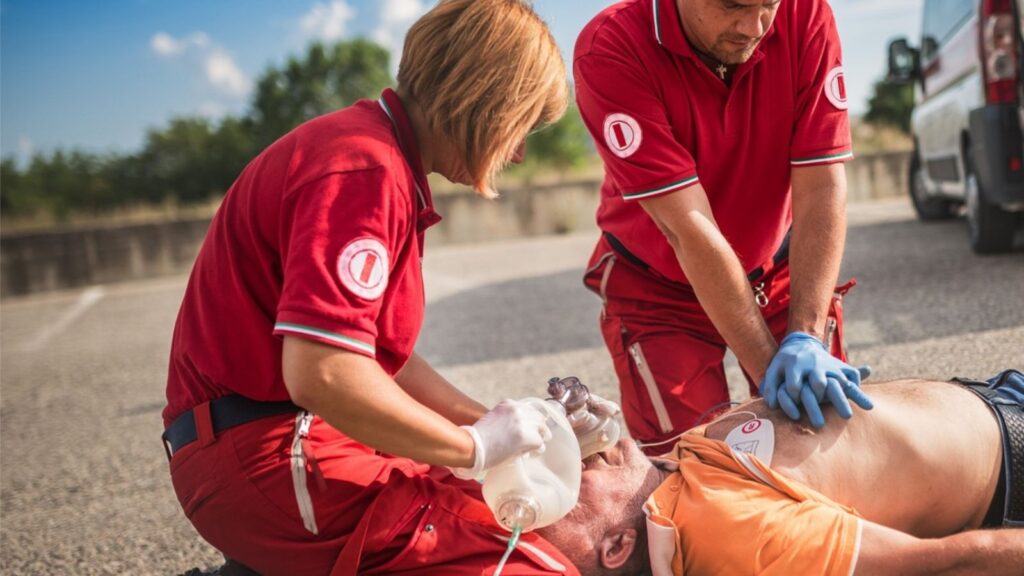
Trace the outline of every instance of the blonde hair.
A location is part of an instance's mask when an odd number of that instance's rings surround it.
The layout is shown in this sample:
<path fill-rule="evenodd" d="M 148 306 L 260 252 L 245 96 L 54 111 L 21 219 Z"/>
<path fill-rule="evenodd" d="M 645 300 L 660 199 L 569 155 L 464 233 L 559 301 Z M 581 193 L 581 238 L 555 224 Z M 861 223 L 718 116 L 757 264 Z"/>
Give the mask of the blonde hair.
<path fill-rule="evenodd" d="M 433 134 L 450 142 L 478 193 L 487 198 L 494 198 L 493 180 L 531 130 L 557 121 L 565 111 L 569 96 L 566 68 L 551 33 L 530 5 L 521 0 L 443 0 L 415 23 L 407 33 L 397 78 L 399 87 L 411 95 L 419 105 Z"/>

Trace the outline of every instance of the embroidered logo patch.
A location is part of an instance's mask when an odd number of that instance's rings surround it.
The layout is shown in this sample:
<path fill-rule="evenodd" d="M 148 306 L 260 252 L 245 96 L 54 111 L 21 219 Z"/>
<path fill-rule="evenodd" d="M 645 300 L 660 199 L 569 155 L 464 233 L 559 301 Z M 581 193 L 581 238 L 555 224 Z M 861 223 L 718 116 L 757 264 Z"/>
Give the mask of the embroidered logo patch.
<path fill-rule="evenodd" d="M 621 158 L 626 158 L 633 154 L 640 146 L 642 139 L 642 133 L 638 122 L 630 116 L 622 113 L 615 113 L 607 116 L 604 123 L 604 135 L 606 144 L 613 154 Z"/>
<path fill-rule="evenodd" d="M 837 66 L 830 71 L 826 78 L 824 86 L 824 91 L 827 98 L 837 109 L 844 110 L 848 109 L 847 95 L 844 72 L 841 66 Z"/>
<path fill-rule="evenodd" d="M 337 265 L 337 275 L 342 284 L 350 291 L 356 295 L 369 300 L 375 300 L 383 294 L 387 284 L 387 275 L 389 268 L 387 250 L 381 242 L 373 238 L 362 238 L 349 242 L 342 251 L 338 258 Z"/>

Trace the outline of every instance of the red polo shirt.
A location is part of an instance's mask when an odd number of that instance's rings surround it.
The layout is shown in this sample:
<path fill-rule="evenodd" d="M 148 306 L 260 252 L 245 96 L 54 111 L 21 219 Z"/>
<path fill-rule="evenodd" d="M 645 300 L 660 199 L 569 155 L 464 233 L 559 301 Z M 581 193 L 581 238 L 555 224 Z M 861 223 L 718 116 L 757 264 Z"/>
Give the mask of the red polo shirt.
<path fill-rule="evenodd" d="M 265 150 L 246 167 L 232 186 L 212 222 L 189 281 L 173 334 L 164 418 L 165 426 L 181 413 L 205 401 L 232 393 L 263 401 L 288 400 L 281 369 L 282 334 L 307 338 L 376 358 L 387 373 L 394 375 L 410 357 L 421 326 L 425 304 L 420 264 L 425 229 L 441 219 L 434 210 L 412 127 L 395 93 L 386 89 L 378 101 L 366 100 L 301 125 Z"/>
<path fill-rule="evenodd" d="M 839 39 L 832 13 L 825 0 L 783 0 L 773 23 L 749 60 L 735 70 L 729 86 L 700 60 L 684 35 L 675 0 L 628 0 L 607 8 L 587 25 L 577 41 L 573 62 L 578 107 L 605 163 L 606 175 L 597 217 L 599 226 L 619 239 L 631 251 L 663 275 L 676 281 L 685 281 L 675 254 L 660 231 L 636 200 L 671 193 L 700 183 L 706 192 L 718 226 L 748 272 L 767 261 L 780 244 L 791 223 L 790 172 L 793 167 L 845 161 L 852 157 Z"/>

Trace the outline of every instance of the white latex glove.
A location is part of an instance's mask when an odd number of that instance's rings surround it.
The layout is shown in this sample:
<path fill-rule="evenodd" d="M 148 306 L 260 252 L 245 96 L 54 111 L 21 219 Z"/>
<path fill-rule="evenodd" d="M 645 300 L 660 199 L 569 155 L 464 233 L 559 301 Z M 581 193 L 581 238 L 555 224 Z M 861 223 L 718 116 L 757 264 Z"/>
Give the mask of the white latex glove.
<path fill-rule="evenodd" d="M 530 451 L 543 449 L 545 442 L 551 438 L 552 434 L 545 422 L 546 416 L 536 409 L 523 402 L 508 399 L 501 402 L 471 426 L 462 426 L 474 439 L 474 464 L 472 468 L 450 468 L 455 476 L 465 479 L 475 479 L 481 477 L 489 469 L 511 458 Z"/>
<path fill-rule="evenodd" d="M 591 392 L 588 404 L 589 411 L 594 414 L 601 417 L 614 417 L 621 413 L 621 408 L 617 403 L 603 398 L 596 394 Z"/>

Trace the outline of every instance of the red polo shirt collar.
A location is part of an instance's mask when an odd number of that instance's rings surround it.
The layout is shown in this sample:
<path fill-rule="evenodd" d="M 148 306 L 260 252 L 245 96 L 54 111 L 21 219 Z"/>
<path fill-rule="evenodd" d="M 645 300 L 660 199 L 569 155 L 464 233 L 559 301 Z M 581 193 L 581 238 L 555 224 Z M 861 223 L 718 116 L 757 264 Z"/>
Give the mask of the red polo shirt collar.
<path fill-rule="evenodd" d="M 677 55 L 693 60 L 702 66 L 706 66 L 696 53 L 685 35 L 677 5 L 676 0 L 651 0 L 654 27 L 653 31 L 656 41 L 663 47 Z M 767 31 L 758 44 L 754 53 L 749 60 L 738 67 L 733 75 L 737 79 L 764 58 L 763 48 L 766 42 L 775 32 L 774 21 L 772 25 Z"/>
<path fill-rule="evenodd" d="M 412 172 L 417 195 L 419 200 L 418 227 L 420 232 L 441 221 L 442 217 L 434 210 L 431 191 L 422 164 L 422 160 L 414 130 L 400 99 L 392 89 L 386 88 L 382 93 L 378 102 L 393 125 L 404 157 Z"/>

